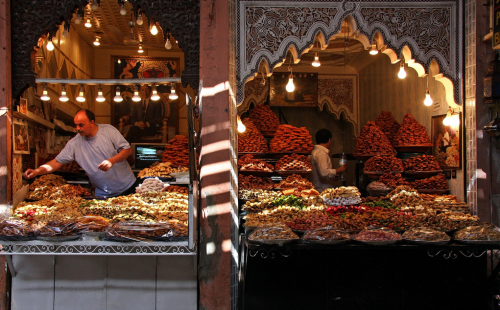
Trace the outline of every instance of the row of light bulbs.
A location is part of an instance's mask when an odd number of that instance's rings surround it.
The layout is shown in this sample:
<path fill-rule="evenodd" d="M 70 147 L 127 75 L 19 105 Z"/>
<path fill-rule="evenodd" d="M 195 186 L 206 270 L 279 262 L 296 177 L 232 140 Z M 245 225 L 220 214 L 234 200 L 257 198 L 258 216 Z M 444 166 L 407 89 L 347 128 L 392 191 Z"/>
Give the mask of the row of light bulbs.
<path fill-rule="evenodd" d="M 86 101 L 84 88 L 81 84 L 76 99 L 79 102 L 84 102 Z M 61 95 L 58 99 L 62 102 L 70 101 L 66 91 L 65 85 L 62 85 Z M 152 93 L 150 99 L 154 101 L 161 100 L 157 90 L 155 83 L 152 87 Z M 171 85 L 171 91 L 169 95 L 169 100 L 174 100 L 178 99 L 178 95 L 176 94 L 175 85 L 173 82 Z M 131 101 L 138 102 L 142 100 L 142 99 L 139 95 L 138 85 L 134 86 L 134 94 Z M 99 84 L 96 100 L 98 102 L 103 102 L 106 100 L 103 94 L 101 86 Z M 123 101 L 123 97 L 121 96 L 120 87 L 116 85 L 116 94 L 112 101 L 121 102 Z M 40 98 L 43 101 L 49 101 L 50 99 L 48 94 L 47 85 L 45 84 L 43 88 L 42 95 Z"/>

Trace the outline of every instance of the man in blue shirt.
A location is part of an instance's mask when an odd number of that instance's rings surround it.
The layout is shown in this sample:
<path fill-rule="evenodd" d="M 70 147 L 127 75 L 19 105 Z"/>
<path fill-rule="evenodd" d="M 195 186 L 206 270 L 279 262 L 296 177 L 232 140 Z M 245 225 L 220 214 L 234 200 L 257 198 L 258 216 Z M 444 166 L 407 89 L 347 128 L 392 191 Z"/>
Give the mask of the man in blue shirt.
<path fill-rule="evenodd" d="M 29 179 L 44 174 L 51 173 L 59 169 L 65 164 L 75 161 L 85 170 L 92 184 L 96 189 L 95 196 L 110 197 L 131 193 L 134 191 L 135 177 L 126 159 L 132 152 L 130 145 L 123 137 L 115 127 L 105 124 L 95 124 L 95 117 L 94 113 L 88 110 L 80 110 L 75 114 L 74 121 L 78 134 L 70 140 L 56 158 L 43 165 L 36 169 L 27 169 L 23 176 Z"/>

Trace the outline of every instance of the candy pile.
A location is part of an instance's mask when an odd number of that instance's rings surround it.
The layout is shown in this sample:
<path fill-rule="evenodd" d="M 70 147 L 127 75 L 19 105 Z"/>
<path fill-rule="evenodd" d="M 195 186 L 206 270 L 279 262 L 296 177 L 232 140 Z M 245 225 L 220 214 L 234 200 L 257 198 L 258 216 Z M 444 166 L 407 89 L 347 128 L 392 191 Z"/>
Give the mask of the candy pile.
<path fill-rule="evenodd" d="M 387 137 L 391 143 L 392 145 L 393 143 L 395 134 L 397 133 L 400 127 L 400 124 L 396 121 L 391 112 L 386 111 L 382 111 L 375 121 L 375 123 L 382 131 Z"/>
<path fill-rule="evenodd" d="M 260 160 L 254 158 L 252 154 L 248 154 L 243 156 L 238 159 L 238 169 L 241 171 L 249 170 L 250 171 L 255 171 L 272 172 L 274 167 L 270 164 Z"/>
<path fill-rule="evenodd" d="M 445 174 L 439 173 L 438 175 L 423 179 L 417 180 L 416 179 L 413 183 L 412 181 L 412 186 L 417 189 L 449 189 Z"/>
<path fill-rule="evenodd" d="M 180 135 L 176 135 L 174 139 L 168 141 L 168 145 L 166 146 L 164 151 L 163 156 L 162 162 L 170 162 L 172 167 L 179 167 L 177 166 L 188 167 L 189 165 L 189 159 L 188 140 L 186 136 Z"/>
<path fill-rule="evenodd" d="M 392 155 L 386 156 L 377 155 L 377 156 L 372 157 L 366 161 L 364 168 L 364 172 L 377 171 L 403 171 L 403 164 L 402 160 Z"/>
<path fill-rule="evenodd" d="M 263 136 L 257 128 L 253 123 L 253 122 L 248 119 L 241 120 L 246 127 L 246 131 L 243 133 L 238 133 L 238 152 L 246 152 L 267 153 L 268 149 L 267 142 Z"/>
<path fill-rule="evenodd" d="M 380 182 L 390 187 L 395 188 L 400 185 L 410 185 L 410 183 L 404 179 L 400 173 L 385 173 L 379 178 L 379 182 Z"/>
<path fill-rule="evenodd" d="M 312 166 L 309 161 L 305 155 L 298 155 L 294 153 L 294 154 L 290 155 L 286 155 L 279 159 L 275 165 L 275 170 L 280 171 L 292 170 L 295 171 L 299 170 L 308 171 L 312 171 Z"/>
<path fill-rule="evenodd" d="M 238 177 L 238 185 L 239 189 L 273 189 L 274 185 L 273 181 L 269 178 L 258 177 L 250 175 L 246 176 L 240 174 Z"/>
<path fill-rule="evenodd" d="M 270 108 L 268 105 L 262 105 L 258 105 L 252 110 L 249 119 L 254 123 L 258 130 L 263 131 L 273 131 L 277 130 L 280 123 L 278 118 L 274 112 Z"/>
<path fill-rule="evenodd" d="M 354 156 L 375 155 L 390 155 L 394 154 L 394 150 L 389 140 L 386 136 L 381 130 L 374 122 L 369 121 L 363 128 L 357 140 L 354 153 Z"/>
<path fill-rule="evenodd" d="M 397 133 L 394 138 L 394 145 L 400 146 L 407 145 L 424 145 L 431 144 L 430 139 L 425 127 L 419 124 L 418 122 L 411 114 L 407 113 L 403 118 L 403 122 Z"/>
<path fill-rule="evenodd" d="M 438 162 L 434 156 L 430 155 L 422 155 L 414 157 L 408 159 L 403 162 L 405 172 L 406 171 L 436 171 L 441 170 L 441 169 Z"/>
<path fill-rule="evenodd" d="M 299 175 L 295 174 L 292 174 L 278 184 L 277 183 L 276 188 L 283 189 L 295 188 L 302 189 L 310 189 L 314 188 L 313 184 L 308 180 Z"/>
<path fill-rule="evenodd" d="M 151 191 L 157 192 L 158 191 L 162 191 L 165 187 L 165 185 L 160 179 L 156 178 L 148 178 L 143 181 L 144 182 L 137 187 L 136 188 L 136 192 L 139 193 Z"/>
<path fill-rule="evenodd" d="M 274 138 L 270 141 L 270 148 L 271 152 L 298 152 L 309 153 L 313 150 L 313 145 L 311 136 L 308 130 L 304 127 L 299 128 L 289 125 L 280 125 L 276 133 Z"/>

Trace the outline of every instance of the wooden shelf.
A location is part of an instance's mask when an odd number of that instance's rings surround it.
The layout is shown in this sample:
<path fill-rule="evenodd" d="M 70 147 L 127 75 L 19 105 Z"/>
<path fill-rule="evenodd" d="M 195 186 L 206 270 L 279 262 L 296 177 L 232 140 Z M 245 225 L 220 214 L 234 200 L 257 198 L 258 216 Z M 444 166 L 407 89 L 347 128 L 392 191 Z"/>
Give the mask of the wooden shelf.
<path fill-rule="evenodd" d="M 54 129 L 55 125 L 49 121 L 46 120 L 27 110 L 27 114 L 22 113 L 15 111 L 14 110 L 13 115 L 14 117 L 26 120 L 35 122 L 46 127 L 50 129 Z"/>

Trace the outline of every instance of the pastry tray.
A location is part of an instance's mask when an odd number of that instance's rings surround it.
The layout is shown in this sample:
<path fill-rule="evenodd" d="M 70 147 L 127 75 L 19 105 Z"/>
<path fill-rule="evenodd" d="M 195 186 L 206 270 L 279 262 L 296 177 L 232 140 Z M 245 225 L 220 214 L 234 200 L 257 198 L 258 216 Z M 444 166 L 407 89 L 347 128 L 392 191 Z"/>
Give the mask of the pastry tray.
<path fill-rule="evenodd" d="M 320 244 L 337 245 L 344 244 L 350 241 L 350 239 L 332 240 L 316 240 L 306 239 L 302 239 L 303 244 L 304 243 L 311 244 Z"/>
<path fill-rule="evenodd" d="M 241 174 L 245 175 L 262 176 L 268 176 L 272 174 L 273 172 L 274 171 L 268 172 L 270 171 L 251 170 L 239 170 L 238 173 Z"/>
<path fill-rule="evenodd" d="M 417 240 L 413 240 L 405 239 L 403 240 L 410 244 L 421 245 L 446 245 L 452 240 L 445 240 L 433 241 Z"/>
<path fill-rule="evenodd" d="M 280 175 L 290 175 L 294 174 L 303 175 L 307 175 L 311 173 L 313 171 L 299 170 L 275 170 L 274 172 Z"/>
<path fill-rule="evenodd" d="M 398 173 L 402 174 L 404 172 L 402 171 L 364 171 L 364 174 L 371 178 L 378 178 L 384 174 L 387 173 Z"/>
<path fill-rule="evenodd" d="M 36 236 L 36 239 L 44 241 L 55 242 L 60 242 L 71 241 L 79 239 L 82 236 L 79 234 L 75 234 L 77 235 L 65 236 L 56 236 L 50 237 Z"/>

